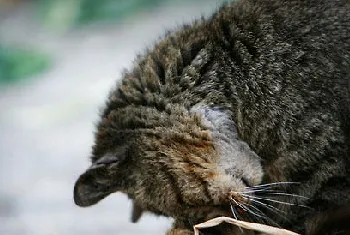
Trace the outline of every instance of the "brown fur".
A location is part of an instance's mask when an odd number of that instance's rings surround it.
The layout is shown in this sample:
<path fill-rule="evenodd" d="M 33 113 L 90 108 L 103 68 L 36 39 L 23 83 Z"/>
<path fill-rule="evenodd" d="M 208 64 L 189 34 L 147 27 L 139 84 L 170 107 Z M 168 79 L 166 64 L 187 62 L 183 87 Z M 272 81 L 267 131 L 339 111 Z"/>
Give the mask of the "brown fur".
<path fill-rule="evenodd" d="M 223 7 L 209 19 L 202 19 L 168 34 L 150 50 L 136 58 L 133 68 L 125 72 L 122 79 L 111 92 L 98 124 L 92 154 L 92 165 L 76 182 L 74 193 L 75 203 L 81 206 L 90 206 L 112 193 L 120 191 L 127 194 L 134 203 L 132 220 L 136 222 L 144 210 L 160 215 L 173 217 L 175 221 L 169 235 L 191 234 L 194 224 L 216 216 L 233 216 L 230 205 L 237 209 L 239 218 L 247 220 L 272 224 L 276 222 L 283 227 L 310 235 L 319 215 L 332 208 L 350 205 L 350 0 L 242 0 Z M 281 185 L 283 192 L 306 197 L 292 197 L 275 196 L 282 204 L 264 200 L 270 205 L 262 208 L 252 200 L 242 197 L 253 186 L 280 181 L 292 181 L 300 184 Z M 255 205 L 266 217 L 262 219 L 241 210 L 239 202 L 252 209 Z M 222 234 L 232 229 L 224 225 L 204 232 L 208 234 Z"/>

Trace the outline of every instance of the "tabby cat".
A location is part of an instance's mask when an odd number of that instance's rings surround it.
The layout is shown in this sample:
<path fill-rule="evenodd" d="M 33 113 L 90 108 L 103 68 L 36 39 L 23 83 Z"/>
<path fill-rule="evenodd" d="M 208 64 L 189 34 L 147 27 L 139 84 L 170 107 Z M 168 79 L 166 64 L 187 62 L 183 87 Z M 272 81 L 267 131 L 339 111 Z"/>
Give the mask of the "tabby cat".
<path fill-rule="evenodd" d="M 120 81 L 111 92 L 97 126 L 91 160 L 93 164 L 77 180 L 74 190 L 74 199 L 76 204 L 84 207 L 93 205 L 113 192 L 124 192 L 133 202 L 132 221 L 136 222 L 144 211 L 174 218 L 174 224 L 168 235 L 192 235 L 192 225 L 217 216 L 228 216 L 239 219 L 278 226 L 304 234 L 345 234 L 345 223 L 329 227 L 325 218 L 345 206 L 350 206 L 350 0 L 241 0 L 224 6 L 208 19 L 201 19 L 168 34 L 152 48 L 137 57 L 132 68 L 124 72 Z M 238 234 L 230 230 L 233 226 L 223 225 L 213 229 L 203 230 L 203 234 Z"/>

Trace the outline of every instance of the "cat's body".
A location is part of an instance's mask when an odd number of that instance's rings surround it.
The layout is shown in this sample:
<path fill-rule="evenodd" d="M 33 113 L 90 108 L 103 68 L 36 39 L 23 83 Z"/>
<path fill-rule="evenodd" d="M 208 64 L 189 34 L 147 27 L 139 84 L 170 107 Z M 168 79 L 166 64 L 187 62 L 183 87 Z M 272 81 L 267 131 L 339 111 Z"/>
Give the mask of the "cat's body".
<path fill-rule="evenodd" d="M 94 204 L 109 194 L 118 191 L 126 193 L 134 202 L 133 222 L 138 220 L 144 210 L 175 218 L 174 228 L 168 234 L 191 234 L 191 225 L 221 214 L 232 216 L 231 203 L 239 218 L 260 222 L 257 215 L 237 211 L 242 203 L 257 214 L 266 216 L 263 221 L 271 224 L 275 222 L 284 227 L 310 235 L 320 213 L 350 204 L 350 0 L 344 0 L 244 0 L 221 8 L 211 19 L 198 21 L 174 33 L 170 33 L 151 50 L 136 59 L 134 68 L 124 74 L 121 81 L 111 93 L 98 125 L 92 159 L 93 165 L 78 180 L 75 187 L 75 200 L 78 205 L 87 206 Z M 287 193 L 296 195 L 273 195 L 270 190 L 276 190 L 273 185 L 256 187 L 260 184 L 289 181 L 299 184 L 277 184 Z M 284 204 L 258 198 L 256 189 L 270 193 L 262 196 L 285 202 Z M 310 208 L 294 205 L 304 205 Z"/>

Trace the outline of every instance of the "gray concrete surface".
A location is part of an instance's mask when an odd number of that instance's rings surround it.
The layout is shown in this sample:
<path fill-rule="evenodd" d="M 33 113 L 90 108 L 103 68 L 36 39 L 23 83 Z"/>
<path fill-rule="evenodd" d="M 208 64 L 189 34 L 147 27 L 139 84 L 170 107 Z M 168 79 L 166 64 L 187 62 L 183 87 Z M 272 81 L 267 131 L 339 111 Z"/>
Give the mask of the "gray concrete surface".
<path fill-rule="evenodd" d="M 168 29 L 197 18 L 203 13 L 207 15 L 219 6 L 219 0 L 203 0 L 201 1 L 189 1 L 181 5 L 170 3 L 153 12 L 146 12 L 121 24 L 86 28 L 60 34 L 48 31 L 38 25 L 32 18 L 30 5 L 16 10 L 0 21 L 0 41 L 32 45 L 54 55 L 54 64 L 51 69 L 29 80 L 10 87 L 0 89 L 0 235 L 30 235 L 107 234 L 119 235 L 128 234 L 164 234 L 172 220 L 151 215 L 144 216 L 138 224 L 129 223 L 130 211 L 130 203 L 124 195 L 116 193 L 91 208 L 80 208 L 74 205 L 72 198 L 73 183 L 89 164 L 88 159 L 92 142 L 93 123 L 97 118 L 98 109 L 102 104 L 109 90 L 118 78 L 122 67 L 129 67 L 136 53 L 142 51 L 146 46 L 151 44 Z"/>

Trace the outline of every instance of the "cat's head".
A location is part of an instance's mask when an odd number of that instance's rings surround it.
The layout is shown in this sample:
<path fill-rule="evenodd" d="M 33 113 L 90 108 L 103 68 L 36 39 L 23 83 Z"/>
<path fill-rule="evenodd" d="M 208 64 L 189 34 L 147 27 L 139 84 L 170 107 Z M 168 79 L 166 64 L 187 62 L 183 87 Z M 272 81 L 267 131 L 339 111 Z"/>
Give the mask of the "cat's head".
<path fill-rule="evenodd" d="M 259 158 L 249 147 L 246 143 L 240 140 L 234 123 L 229 112 L 203 105 L 196 105 L 189 110 L 180 105 L 165 104 L 163 109 L 152 107 L 130 105 L 113 110 L 103 116 L 98 126 L 92 153 L 92 165 L 80 176 L 75 185 L 74 192 L 74 199 L 76 204 L 84 207 L 92 205 L 114 192 L 124 192 L 134 201 L 134 209 L 133 220 L 136 221 L 144 210 L 167 216 L 178 217 L 185 217 L 201 208 L 203 213 L 209 213 L 213 207 L 229 207 L 233 192 L 241 192 L 248 185 L 256 185 L 261 182 L 262 172 Z"/>

